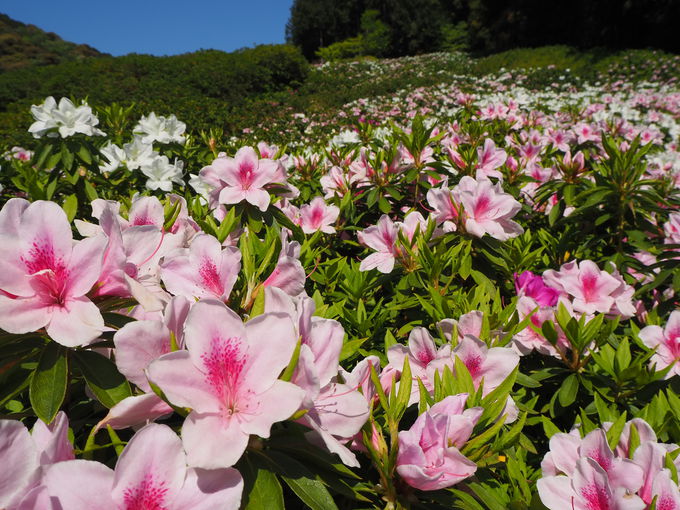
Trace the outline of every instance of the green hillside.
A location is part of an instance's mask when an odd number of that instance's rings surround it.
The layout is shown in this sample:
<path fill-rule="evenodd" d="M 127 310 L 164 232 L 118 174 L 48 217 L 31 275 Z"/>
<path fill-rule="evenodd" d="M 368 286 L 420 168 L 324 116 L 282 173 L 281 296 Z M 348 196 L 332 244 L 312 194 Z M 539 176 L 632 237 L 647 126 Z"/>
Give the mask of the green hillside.
<path fill-rule="evenodd" d="M 41 66 L 79 60 L 89 57 L 103 56 L 104 54 L 86 44 L 77 44 L 63 40 L 56 34 L 44 31 L 33 25 L 28 25 L 12 19 L 4 14 L 0 14 L 0 73 L 12 70 L 35 66 Z"/>

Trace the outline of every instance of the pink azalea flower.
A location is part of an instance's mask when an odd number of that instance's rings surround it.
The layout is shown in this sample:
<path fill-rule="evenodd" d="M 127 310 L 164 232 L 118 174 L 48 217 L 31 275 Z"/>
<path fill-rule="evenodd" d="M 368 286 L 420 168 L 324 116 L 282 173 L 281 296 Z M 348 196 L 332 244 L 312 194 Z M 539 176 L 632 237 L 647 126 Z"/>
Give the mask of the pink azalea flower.
<path fill-rule="evenodd" d="M 242 147 L 237 152 L 234 158 L 220 157 L 216 158 L 211 165 L 203 168 L 199 174 L 199 178 L 214 189 L 210 193 L 210 201 L 213 208 L 220 204 L 237 204 L 244 200 L 264 211 L 268 208 L 270 201 L 269 193 L 263 189 L 265 185 L 275 182 L 277 174 L 280 172 L 279 163 L 270 159 L 259 159 L 254 149 L 250 147 Z"/>
<path fill-rule="evenodd" d="M 398 236 L 398 226 L 386 215 L 382 215 L 377 224 L 357 233 L 357 237 L 361 243 L 377 251 L 361 261 L 360 267 L 360 271 L 366 271 L 376 268 L 383 273 L 390 273 L 394 267 L 396 254 L 398 256 L 398 250 L 396 243 Z"/>
<path fill-rule="evenodd" d="M 47 472 L 44 479 L 44 485 L 54 508 L 74 510 L 90 510 L 95 501 L 97 509 L 106 510 L 160 509 L 183 510 L 188 508 L 206 510 L 235 509 L 239 508 L 243 486 L 241 475 L 233 468 L 206 470 L 187 467 L 187 457 L 178 436 L 166 425 L 150 424 L 139 431 L 130 441 L 119 458 L 114 471 L 103 464 L 94 461 L 76 460 L 53 465 Z"/>
<path fill-rule="evenodd" d="M 476 464 L 461 454 L 458 448 L 462 447 L 469 438 L 482 410 L 478 408 L 464 410 L 467 394 L 449 396 L 418 417 L 409 430 L 399 432 L 399 449 L 397 457 L 397 473 L 411 486 L 421 490 L 436 490 L 452 486 L 470 476 L 476 471 Z"/>
<path fill-rule="evenodd" d="M 172 350 L 172 336 L 180 349 L 184 346 L 183 329 L 191 304 L 185 297 L 177 296 L 172 299 L 166 307 L 163 320 L 140 320 L 126 324 L 114 334 L 114 339 L 116 364 L 120 372 L 146 394 L 129 396 L 111 408 L 106 417 L 98 424 L 99 428 L 109 425 L 115 429 L 125 428 L 142 424 L 173 412 L 172 408 L 154 393 L 149 385 L 145 371 L 151 362 Z"/>
<path fill-rule="evenodd" d="M 508 154 L 502 149 L 497 149 L 493 139 L 487 138 L 484 143 L 484 147 L 478 147 L 477 150 L 478 157 L 476 175 L 477 179 L 492 177 L 502 178 L 502 173 L 496 169 L 500 167 L 505 163 Z"/>
<path fill-rule="evenodd" d="M 395 374 L 400 374 L 403 367 L 405 358 L 408 358 L 412 376 L 409 405 L 419 401 L 419 389 L 418 378 L 422 381 L 424 385 L 430 392 L 434 392 L 434 384 L 427 371 L 428 365 L 433 361 L 439 359 L 451 359 L 451 346 L 447 344 L 439 348 L 435 344 L 433 339 L 427 330 L 421 327 L 416 327 L 409 333 L 408 346 L 397 344 L 390 347 L 387 352 L 388 364 L 386 370 L 392 369 Z"/>
<path fill-rule="evenodd" d="M 680 212 L 676 212 L 670 214 L 667 222 L 663 225 L 665 236 L 664 244 L 680 244 Z"/>
<path fill-rule="evenodd" d="M 574 311 L 591 315 L 598 312 L 613 315 L 620 315 L 626 318 L 635 314 L 635 309 L 632 303 L 633 288 L 626 284 L 618 272 L 612 274 L 600 270 L 593 261 L 587 260 L 578 263 L 574 261 L 563 265 L 558 272 L 550 269 L 543 274 L 546 284 L 567 294 L 572 298 L 572 304 Z"/>
<path fill-rule="evenodd" d="M 515 368 L 519 362 L 519 355 L 510 348 L 500 347 L 488 348 L 484 342 L 471 335 L 466 335 L 451 352 L 450 358 L 439 358 L 427 365 L 429 380 L 434 381 L 434 370 L 442 373 L 444 366 L 448 366 L 455 374 L 454 365 L 454 360 L 457 356 L 465 365 L 471 376 L 476 390 L 484 380 L 483 393 L 485 396 L 501 384 Z"/>
<path fill-rule="evenodd" d="M 339 358 L 345 333 L 341 325 L 336 321 L 313 316 L 315 308 L 314 301 L 306 296 L 293 299 L 279 289 L 268 288 L 265 295 L 265 312 L 278 312 L 287 313 L 297 325 L 297 332 L 301 340 L 299 360 L 291 381 L 306 391 L 302 406 L 309 411 L 298 421 L 314 430 L 308 436 L 313 442 L 316 437 L 332 452 L 337 454 L 346 465 L 358 467 L 359 463 L 353 453 L 343 445 L 358 433 L 368 418 L 369 413 L 368 404 L 365 397 L 358 392 L 358 388 L 337 382 L 339 367 Z"/>
<path fill-rule="evenodd" d="M 479 338 L 481 335 L 483 320 L 483 312 L 475 310 L 460 316 L 459 320 L 451 319 L 444 319 L 436 324 L 442 332 L 445 338 L 452 343 L 454 327 L 457 331 L 457 338 L 455 343 L 461 342 L 466 335 L 471 335 Z"/>
<path fill-rule="evenodd" d="M 560 291 L 546 285 L 541 277 L 529 271 L 525 271 L 519 275 L 514 273 L 515 287 L 518 296 L 526 296 L 531 298 L 537 302 L 540 306 L 555 306 L 560 295 Z"/>
<path fill-rule="evenodd" d="M 325 233 L 335 233 L 335 228 L 332 226 L 337 219 L 340 212 L 339 208 L 334 205 L 327 205 L 322 197 L 316 197 L 308 204 L 302 205 L 300 209 L 300 225 L 304 233 L 311 234 L 319 230 Z"/>
<path fill-rule="evenodd" d="M 223 249 L 218 240 L 211 235 L 201 234 L 193 239 L 188 249 L 180 248 L 166 255 L 160 265 L 161 277 L 167 290 L 174 295 L 180 295 L 190 298 L 214 298 L 223 301 L 227 300 L 240 270 L 241 253 L 237 248 L 229 247 Z"/>
<path fill-rule="evenodd" d="M 478 237 L 488 234 L 493 238 L 504 241 L 521 234 L 525 231 L 520 225 L 511 220 L 521 208 L 521 204 L 508 194 L 503 192 L 499 183 L 493 184 L 488 179 L 476 180 L 468 176 L 464 176 L 452 192 L 455 202 L 462 204 L 465 215 L 465 228 L 467 232 Z"/>
<path fill-rule="evenodd" d="M 672 365 L 671 369 L 666 376 L 667 379 L 676 375 L 680 375 L 680 349 L 680 310 L 675 310 L 670 315 L 664 329 L 657 325 L 647 326 L 641 330 L 638 335 L 645 345 L 650 348 L 656 350 L 650 361 L 650 365 L 656 367 L 656 370 L 660 370 Z"/>
<path fill-rule="evenodd" d="M 629 494 L 624 487 L 613 489 L 605 471 L 596 461 L 588 457 L 577 459 L 573 476 L 569 477 L 565 476 L 544 477 L 537 482 L 538 491 L 543 504 L 551 510 L 644 510 L 647 505 L 637 496 Z"/>
<path fill-rule="evenodd" d="M 147 370 L 148 378 L 161 389 L 172 404 L 193 409 L 182 427 L 182 438 L 191 465 L 208 469 L 231 466 L 240 458 L 247 445 L 250 434 L 268 437 L 273 423 L 287 419 L 298 410 L 304 395 L 303 390 L 291 383 L 278 380 L 279 374 L 288 365 L 296 345 L 295 328 L 289 315 L 276 313 L 267 313 L 254 318 L 244 325 L 238 316 L 219 301 L 208 300 L 199 302 L 191 309 L 185 325 L 186 351 L 176 351 L 165 355 L 150 364 Z"/>
<path fill-rule="evenodd" d="M 60 411 L 49 426 L 38 419 L 31 434 L 21 422 L 12 420 L 0 420 L 0 460 L 7 469 L 3 469 L 0 473 L 0 508 L 27 510 L 32 507 L 29 503 L 36 494 L 29 494 L 39 485 L 42 475 L 42 471 L 48 466 L 55 463 L 70 460 L 74 458 L 73 448 L 68 438 L 68 420 L 64 412 Z"/>
<path fill-rule="evenodd" d="M 554 356 L 559 356 L 557 349 L 545 338 L 541 332 L 541 328 L 544 322 L 548 320 L 555 322 L 555 308 L 548 306 L 542 306 L 529 296 L 521 296 L 517 302 L 517 311 L 521 321 L 529 315 L 531 323 L 534 327 L 528 326 L 514 335 L 513 340 L 513 346 L 521 355 L 525 355 L 529 354 L 534 350 L 542 354 Z M 558 345 L 561 350 L 565 352 L 569 344 L 563 332 L 558 327 Z"/>
<path fill-rule="evenodd" d="M 306 278 L 305 270 L 299 260 L 300 252 L 300 244 L 296 241 L 287 242 L 287 230 L 283 229 L 281 233 L 282 246 L 276 266 L 272 272 L 263 283 L 263 287 L 273 287 L 281 289 L 290 296 L 297 296 L 304 293 Z"/>
<path fill-rule="evenodd" d="M 99 310 L 85 295 L 94 285 L 101 270 L 105 239 L 98 236 L 73 243 L 71 228 L 63 209 L 53 202 L 38 201 L 31 204 L 21 199 L 10 199 L 0 212 L 0 257 L 3 261 L 3 269 L 0 274 L 0 328 L 11 333 L 28 333 L 46 327 L 47 334 L 58 343 L 70 347 L 87 345 L 99 337 L 104 330 L 104 322 Z"/>

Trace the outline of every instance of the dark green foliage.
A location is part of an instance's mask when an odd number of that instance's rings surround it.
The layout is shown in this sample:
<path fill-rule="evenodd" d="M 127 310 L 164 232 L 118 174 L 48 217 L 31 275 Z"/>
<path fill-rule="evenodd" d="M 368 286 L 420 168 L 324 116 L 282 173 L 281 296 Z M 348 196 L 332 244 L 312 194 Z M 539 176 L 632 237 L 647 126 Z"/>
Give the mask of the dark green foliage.
<path fill-rule="evenodd" d="M 363 0 L 346 0 L 342 1 L 330 0 L 295 0 L 292 5 L 290 18 L 286 26 L 286 34 L 287 40 L 301 48 L 304 55 L 310 59 L 314 57 L 316 51 L 320 48 L 358 34 L 360 27 L 359 21 L 363 10 Z"/>
<path fill-rule="evenodd" d="M 42 102 L 46 96 L 87 98 L 93 104 L 136 104 L 135 113 L 139 115 L 154 111 L 165 115 L 173 113 L 203 130 L 218 125 L 224 127 L 230 111 L 261 95 L 300 85 L 307 75 L 309 65 L 296 47 L 285 45 L 264 45 L 232 53 L 210 50 L 170 57 L 160 57 L 133 54 L 121 57 L 103 57 L 39 68 L 23 69 L 0 75 L 0 109 L 3 113 L 2 134 L 25 131 L 31 122 L 29 107 Z"/>
<path fill-rule="evenodd" d="M 88 45 L 71 43 L 63 40 L 56 34 L 45 32 L 37 27 L 16 21 L 4 14 L 0 14 L 0 73 L 11 70 L 40 65 L 55 64 L 66 61 L 81 60 L 87 57 L 103 56 L 103 54 Z"/>

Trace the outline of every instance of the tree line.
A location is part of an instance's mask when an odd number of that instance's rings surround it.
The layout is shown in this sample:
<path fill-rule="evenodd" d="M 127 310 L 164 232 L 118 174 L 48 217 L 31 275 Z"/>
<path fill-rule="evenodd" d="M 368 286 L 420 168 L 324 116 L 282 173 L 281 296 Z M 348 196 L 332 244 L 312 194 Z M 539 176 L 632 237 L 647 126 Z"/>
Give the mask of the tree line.
<path fill-rule="evenodd" d="M 317 58 L 319 49 L 345 41 L 351 41 L 363 48 L 364 53 L 379 56 L 401 56 L 441 50 L 461 49 L 480 54 L 487 54 L 519 47 L 534 47 L 553 44 L 564 44 L 583 49 L 598 47 L 610 49 L 651 48 L 680 53 L 680 40 L 677 36 L 677 25 L 680 20 L 680 0 L 376 0 L 294 0 L 286 30 L 288 41 L 300 47 L 308 59 Z"/>

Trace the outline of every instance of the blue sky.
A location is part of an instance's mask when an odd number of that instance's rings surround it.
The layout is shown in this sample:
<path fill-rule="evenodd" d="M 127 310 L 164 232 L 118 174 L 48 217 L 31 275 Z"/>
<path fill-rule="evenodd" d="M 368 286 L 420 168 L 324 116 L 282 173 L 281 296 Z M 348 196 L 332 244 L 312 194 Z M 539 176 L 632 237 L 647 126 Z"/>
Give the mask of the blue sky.
<path fill-rule="evenodd" d="M 0 12 L 22 22 L 35 25 L 44 30 L 55 33 L 67 41 L 88 44 L 103 52 L 118 56 L 130 53 L 146 53 L 156 55 L 173 55 L 202 49 L 217 49 L 228 51 L 257 44 L 282 43 L 285 37 L 285 25 L 289 17 L 292 0 L 225 0 L 219 1 L 197 0 L 69 0 L 3 0 L 0 4 Z"/>

